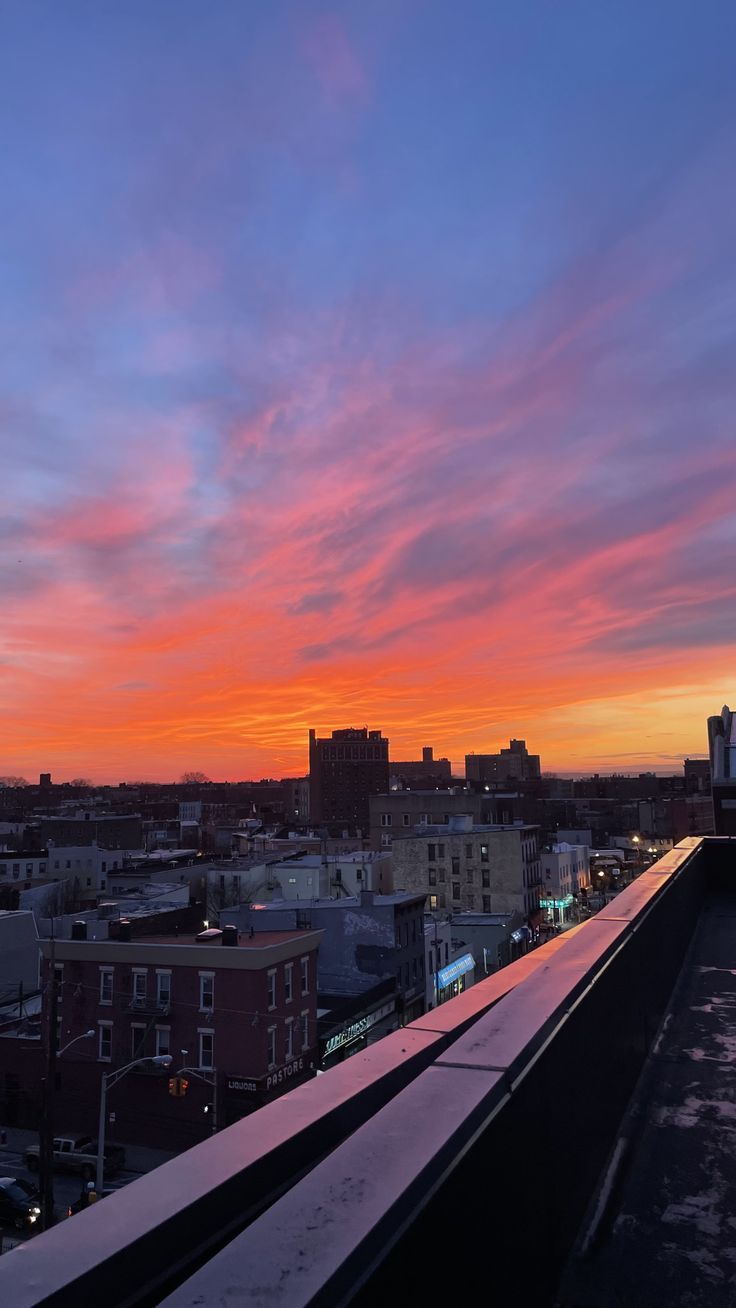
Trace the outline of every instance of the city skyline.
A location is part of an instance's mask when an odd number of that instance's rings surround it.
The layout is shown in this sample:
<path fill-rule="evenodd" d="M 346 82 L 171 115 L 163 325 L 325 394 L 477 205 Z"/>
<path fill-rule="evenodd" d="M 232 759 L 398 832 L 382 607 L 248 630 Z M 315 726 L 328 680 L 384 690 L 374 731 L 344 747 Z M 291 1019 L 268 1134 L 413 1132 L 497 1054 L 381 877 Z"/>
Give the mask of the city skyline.
<path fill-rule="evenodd" d="M 590 7 L 466 3 L 459 18 L 447 3 L 218 5 L 162 0 L 151 10 L 41 1 L 0 13 L 5 197 L 0 215 L 0 469 L 3 481 L 0 775 L 172 780 L 193 767 L 216 779 L 305 774 L 308 731 L 367 725 L 386 734 L 394 758 L 420 757 L 423 743 L 454 761 L 525 736 L 547 772 L 679 771 L 683 758 L 707 753 L 706 718 L 733 697 L 736 444 L 732 436 L 736 88 L 730 67 L 736 11 L 720 2 L 707 22 L 686 5 Z"/>

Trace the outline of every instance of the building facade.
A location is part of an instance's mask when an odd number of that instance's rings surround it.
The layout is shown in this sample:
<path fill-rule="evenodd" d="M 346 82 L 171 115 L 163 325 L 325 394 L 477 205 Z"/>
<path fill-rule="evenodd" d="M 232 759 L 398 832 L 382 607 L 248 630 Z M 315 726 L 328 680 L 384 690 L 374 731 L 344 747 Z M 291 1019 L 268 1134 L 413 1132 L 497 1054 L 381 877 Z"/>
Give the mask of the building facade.
<path fill-rule="evenodd" d="M 77 1058 L 59 1065 L 62 1075 L 56 1097 L 56 1123 L 94 1135 L 101 1074 L 136 1060 L 170 1054 L 172 1075 L 182 1068 L 192 1069 L 187 1097 L 181 1101 L 168 1095 L 168 1080 L 145 1062 L 110 1098 L 117 1139 L 182 1148 L 209 1132 L 213 1113 L 219 1126 L 238 1119 L 312 1074 L 316 1044 L 318 931 L 290 930 L 243 936 L 234 929 L 207 929 L 196 935 L 170 934 L 133 937 L 128 923 L 121 922 L 118 939 L 87 940 L 85 923 L 80 923 L 76 939 L 42 943 L 45 980 L 49 980 L 52 948 L 57 982 L 57 1042 L 64 1045 L 89 1029 L 96 1033 L 92 1040 L 80 1043 Z M 44 986 L 44 1023 L 50 1022 L 50 986 Z"/>
<path fill-rule="evenodd" d="M 395 887 L 411 892 L 422 891 L 427 894 L 429 911 L 519 913 L 526 919 L 538 910 L 541 886 L 537 827 L 523 824 L 506 827 L 474 825 L 471 815 L 457 815 L 447 824 L 396 838 L 392 847 Z"/>
<path fill-rule="evenodd" d="M 470 814 L 474 822 L 484 824 L 509 825 L 519 820 L 521 803 L 519 795 L 506 793 L 469 793 L 462 787 L 445 790 L 416 790 L 391 792 L 371 797 L 369 802 L 370 818 L 370 844 L 373 849 L 390 849 L 395 838 L 436 825 L 447 825 L 453 817 Z"/>
<path fill-rule="evenodd" d="M 389 782 L 388 741 L 378 730 L 348 728 L 333 731 L 330 738 L 318 738 L 314 729 L 309 732 L 309 804 L 310 822 L 325 825 L 335 824 L 367 831 L 369 822 L 369 796 L 387 791 Z"/>
<path fill-rule="evenodd" d="M 508 781 L 522 781 L 538 779 L 541 775 L 540 755 L 531 755 L 527 750 L 525 741 L 512 739 L 508 748 L 503 748 L 496 754 L 470 754 L 465 756 L 466 782 L 473 787 L 505 785 Z"/>

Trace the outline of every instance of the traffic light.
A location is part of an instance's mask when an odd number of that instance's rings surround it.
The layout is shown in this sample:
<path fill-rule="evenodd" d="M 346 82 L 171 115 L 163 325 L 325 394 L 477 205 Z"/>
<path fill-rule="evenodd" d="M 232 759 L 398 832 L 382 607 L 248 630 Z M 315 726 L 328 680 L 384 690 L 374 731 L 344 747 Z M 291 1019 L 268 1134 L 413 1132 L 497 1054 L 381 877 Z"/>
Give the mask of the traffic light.
<path fill-rule="evenodd" d="M 183 1077 L 179 1077 L 179 1092 L 180 1096 L 185 1096 L 188 1090 L 189 1086 L 189 1080 Z"/>
<path fill-rule="evenodd" d="M 169 1094 L 176 1097 L 182 1097 L 186 1095 L 189 1087 L 189 1080 L 183 1077 L 173 1077 L 169 1078 L 168 1085 Z"/>

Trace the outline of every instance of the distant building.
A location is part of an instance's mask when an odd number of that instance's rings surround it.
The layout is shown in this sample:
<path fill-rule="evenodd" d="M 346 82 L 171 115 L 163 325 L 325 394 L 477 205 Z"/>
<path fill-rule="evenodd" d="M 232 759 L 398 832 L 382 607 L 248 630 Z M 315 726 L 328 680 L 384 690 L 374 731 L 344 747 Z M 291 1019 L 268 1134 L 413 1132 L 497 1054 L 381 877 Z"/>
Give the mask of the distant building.
<path fill-rule="evenodd" d="M 525 781 L 539 778 L 541 774 L 540 756 L 528 753 L 525 740 L 512 739 L 508 748 L 503 748 L 496 754 L 470 754 L 465 756 L 466 782 L 473 787 L 504 785 L 511 781 Z"/>
<path fill-rule="evenodd" d="M 525 920 L 538 910 L 541 885 L 537 827 L 523 824 L 501 828 L 487 825 L 474 825 L 471 815 L 454 815 L 447 825 L 428 828 L 425 835 L 417 831 L 395 838 L 392 848 L 395 887 L 409 891 L 427 893 L 429 911 L 448 910 L 454 914 L 464 911 L 519 913 Z"/>
<path fill-rule="evenodd" d="M 683 766 L 685 781 L 685 788 L 688 793 L 697 792 L 711 792 L 711 767 L 709 759 L 686 759 Z"/>
<path fill-rule="evenodd" d="M 388 740 L 377 730 L 348 728 L 333 731 L 330 738 L 318 738 L 314 729 L 309 732 L 309 791 L 310 821 L 318 825 L 335 824 L 367 831 L 369 820 L 369 796 L 387 791 L 389 786 Z"/>
<path fill-rule="evenodd" d="M 521 800 L 517 794 L 499 792 L 471 794 L 462 787 L 443 790 L 419 790 L 397 791 L 371 797 L 369 802 L 370 818 L 370 842 L 373 850 L 391 848 L 394 838 L 434 825 L 445 825 L 456 815 L 470 814 L 476 823 L 507 825 L 518 821 L 521 816 Z"/>
<path fill-rule="evenodd" d="M 140 850 L 143 845 L 143 824 L 139 814 L 121 815 L 98 814 L 91 810 L 80 810 L 72 816 L 43 816 L 40 820 L 40 840 L 45 846 L 51 841 L 58 846 L 79 846 L 96 844 L 107 849 Z"/>
<path fill-rule="evenodd" d="M 447 787 L 451 784 L 451 762 L 446 758 L 435 759 L 431 745 L 423 747 L 421 760 L 399 761 L 390 760 L 390 789 L 405 789 Z"/>

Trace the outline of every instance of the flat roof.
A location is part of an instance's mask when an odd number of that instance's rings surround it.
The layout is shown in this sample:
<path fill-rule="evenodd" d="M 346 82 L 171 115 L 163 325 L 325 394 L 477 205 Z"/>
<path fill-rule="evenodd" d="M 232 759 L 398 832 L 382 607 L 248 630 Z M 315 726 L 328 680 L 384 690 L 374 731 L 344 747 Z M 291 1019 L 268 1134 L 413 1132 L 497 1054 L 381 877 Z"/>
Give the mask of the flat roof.
<path fill-rule="evenodd" d="M 257 931 L 251 936 L 249 931 L 238 933 L 238 948 L 260 948 L 285 943 L 315 934 L 312 930 L 296 929 L 291 930 Z M 178 945 L 194 945 L 205 947 L 215 945 L 220 948 L 232 948 L 232 946 L 223 946 L 221 934 L 199 942 L 195 935 L 169 932 L 152 935 L 134 936 L 130 942 L 139 945 L 153 944 Z M 113 945 L 119 942 L 112 940 Z"/>

